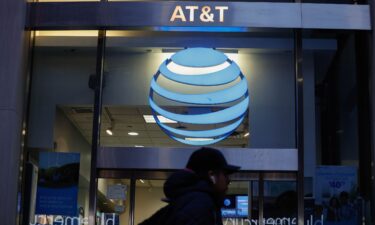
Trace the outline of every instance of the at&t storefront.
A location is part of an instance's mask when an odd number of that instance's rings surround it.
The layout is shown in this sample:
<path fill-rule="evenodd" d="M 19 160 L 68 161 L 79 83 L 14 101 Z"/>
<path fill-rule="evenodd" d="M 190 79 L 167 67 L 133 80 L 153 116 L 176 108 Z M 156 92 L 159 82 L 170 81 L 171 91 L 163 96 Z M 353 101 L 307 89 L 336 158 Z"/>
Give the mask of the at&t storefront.
<path fill-rule="evenodd" d="M 371 224 L 373 190 L 370 127 L 370 57 L 371 22 L 369 5 L 339 1 L 334 4 L 284 1 L 248 2 L 157 1 L 49 2 L 28 3 L 29 14 L 26 27 L 31 34 L 29 99 L 24 131 L 24 172 L 20 224 L 111 224 L 136 225 L 163 206 L 163 183 L 170 173 L 184 167 L 188 157 L 197 146 L 210 145 L 221 150 L 231 163 L 241 165 L 241 171 L 233 176 L 222 213 L 224 224 Z"/>

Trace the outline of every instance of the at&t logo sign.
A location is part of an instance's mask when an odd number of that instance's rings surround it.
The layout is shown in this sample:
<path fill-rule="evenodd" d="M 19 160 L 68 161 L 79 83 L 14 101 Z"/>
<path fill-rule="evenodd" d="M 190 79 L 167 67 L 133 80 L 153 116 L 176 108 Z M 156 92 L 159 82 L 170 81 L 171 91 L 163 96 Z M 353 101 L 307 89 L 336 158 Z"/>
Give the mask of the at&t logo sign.
<path fill-rule="evenodd" d="M 149 99 L 149 103 L 153 112 L 154 118 L 163 131 L 175 140 L 185 144 L 194 145 L 209 145 L 220 141 L 228 137 L 242 122 L 245 117 L 249 103 L 247 80 L 240 70 L 238 65 L 221 52 L 207 48 L 189 48 L 176 53 L 162 63 L 157 72 L 152 78 Z M 159 121 L 158 114 L 172 120 L 177 122 L 181 125 L 177 127 L 169 126 Z M 182 112 L 171 110 L 171 106 L 186 109 Z"/>
<path fill-rule="evenodd" d="M 174 10 L 170 18 L 170 22 L 180 21 L 181 22 L 194 22 L 197 20 L 206 23 L 220 22 L 221 23 L 225 22 L 225 15 L 226 11 L 230 8 L 227 6 L 213 6 L 215 7 L 207 6 L 203 6 L 201 7 L 194 5 L 183 6 L 177 5 Z"/>

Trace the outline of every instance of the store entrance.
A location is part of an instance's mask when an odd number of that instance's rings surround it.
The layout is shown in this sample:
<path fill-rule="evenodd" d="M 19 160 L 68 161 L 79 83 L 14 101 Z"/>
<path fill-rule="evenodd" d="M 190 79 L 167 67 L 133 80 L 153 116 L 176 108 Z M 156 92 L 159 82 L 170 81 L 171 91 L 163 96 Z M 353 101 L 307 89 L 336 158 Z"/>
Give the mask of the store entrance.
<path fill-rule="evenodd" d="M 104 224 L 113 219 L 114 224 L 129 225 L 136 225 L 143 221 L 165 205 L 163 187 L 165 181 L 172 173 L 184 167 L 189 156 L 197 148 L 149 148 L 107 147 L 100 149 L 98 157 L 99 178 L 98 182 L 97 207 L 97 216 L 98 224 Z M 251 149 L 247 148 L 237 149 L 219 148 L 223 153 L 230 163 L 241 166 L 241 170 L 231 176 L 231 183 L 222 209 L 223 223 L 228 225 L 245 224 L 267 224 L 266 222 L 282 220 L 284 224 L 296 224 L 297 206 L 296 172 L 297 168 L 296 149 Z"/>
<path fill-rule="evenodd" d="M 221 210 L 223 218 L 223 224 L 231 225 L 240 224 L 274 224 L 278 221 L 283 221 L 283 224 L 296 224 L 297 206 L 296 178 L 294 173 L 247 172 L 241 171 L 232 175 L 228 191 Z M 101 170 L 99 179 L 97 205 L 97 221 L 99 225 L 107 224 L 136 225 L 149 217 L 159 209 L 165 206 L 163 188 L 164 182 L 173 171 L 159 171 Z M 258 219 L 263 217 L 262 221 Z"/>
<path fill-rule="evenodd" d="M 241 171 L 233 176 L 227 198 L 231 203 L 224 207 L 222 213 L 225 224 L 269 224 L 281 218 L 285 220 L 284 224 L 296 224 L 297 210 L 297 198 L 296 175 L 298 168 L 298 157 L 295 136 L 295 110 L 293 37 L 291 31 L 255 30 L 251 32 L 236 33 L 170 32 L 133 32 L 111 31 L 107 33 L 104 73 L 105 86 L 103 90 L 103 98 L 101 116 L 100 142 L 97 165 L 99 171 L 98 200 L 100 195 L 107 197 L 97 204 L 98 218 L 103 224 L 108 216 L 116 217 L 119 224 L 136 225 L 151 215 L 165 204 L 160 200 L 164 197 L 163 185 L 169 174 L 184 167 L 190 154 L 196 149 L 185 144 L 194 141 L 200 145 L 209 145 L 215 139 L 222 140 L 211 146 L 221 150 L 230 163 L 241 166 Z M 187 101 L 185 97 L 219 92 L 242 82 L 246 83 L 249 97 L 249 107 L 238 115 L 232 112 L 227 115 L 228 121 L 206 124 L 207 121 L 190 121 L 180 117 L 213 114 L 233 106 L 228 103 L 221 102 L 210 104 Z M 217 74 L 224 69 L 230 68 L 237 64 L 241 75 L 232 83 L 206 84 L 180 80 L 173 75 L 189 77 Z M 190 64 L 190 57 L 182 57 L 182 61 L 171 59 L 176 55 L 187 49 L 197 47 L 211 49 L 213 53 L 212 57 L 218 52 L 225 54 L 226 62 L 202 64 L 203 59 L 198 62 Z M 219 135 L 208 136 L 207 131 L 215 131 L 235 122 L 233 117 L 242 118 L 242 122 L 223 139 Z M 115 192 L 120 191 L 121 199 L 117 196 L 111 196 Z M 238 99 L 229 103 L 237 104 L 244 99 Z M 198 131 L 202 131 L 202 137 L 194 134 Z M 163 120 L 161 127 L 157 120 Z M 158 111 L 157 107 L 164 109 Z"/>

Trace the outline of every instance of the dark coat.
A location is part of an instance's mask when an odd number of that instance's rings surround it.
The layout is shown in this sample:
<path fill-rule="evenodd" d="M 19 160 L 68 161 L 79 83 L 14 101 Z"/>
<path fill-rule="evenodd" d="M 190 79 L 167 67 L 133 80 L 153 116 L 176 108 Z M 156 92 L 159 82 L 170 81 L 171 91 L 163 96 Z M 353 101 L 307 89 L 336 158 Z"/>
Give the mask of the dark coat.
<path fill-rule="evenodd" d="M 175 173 L 170 176 L 164 185 L 164 192 L 169 204 L 155 213 L 154 215 L 140 224 L 138 225 L 222 225 L 222 221 L 220 209 L 221 205 L 219 201 L 215 198 L 212 192 L 212 184 L 205 180 L 201 179 L 193 172 L 183 170 Z"/>

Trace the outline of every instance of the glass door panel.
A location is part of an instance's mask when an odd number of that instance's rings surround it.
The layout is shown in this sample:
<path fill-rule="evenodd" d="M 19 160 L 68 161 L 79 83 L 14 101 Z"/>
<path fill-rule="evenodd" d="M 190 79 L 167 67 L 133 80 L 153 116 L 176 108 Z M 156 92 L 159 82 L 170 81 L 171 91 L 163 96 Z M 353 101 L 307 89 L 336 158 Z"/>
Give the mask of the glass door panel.
<path fill-rule="evenodd" d="M 277 224 L 288 225 L 297 224 L 297 185 L 296 178 L 294 174 L 289 174 L 281 173 L 279 174 L 264 174 L 263 193 L 263 224 Z"/>
<path fill-rule="evenodd" d="M 135 196 L 135 205 L 134 224 L 138 224 L 148 218 L 161 208 L 168 204 L 162 200 L 165 196 L 163 191 L 163 187 L 165 180 L 145 179 L 136 179 Z"/>
<path fill-rule="evenodd" d="M 97 225 L 129 225 L 131 221 L 130 218 L 130 210 L 131 208 L 130 199 L 131 190 L 130 179 L 114 179 L 98 178 L 97 204 L 97 213 L 96 211 L 97 219 Z"/>
<path fill-rule="evenodd" d="M 163 201 L 165 197 L 163 189 L 164 184 L 167 178 L 172 172 L 142 171 L 118 171 L 114 172 L 100 171 L 101 177 L 111 177 L 109 178 L 100 178 L 98 188 L 97 211 L 97 224 L 101 225 L 110 224 L 114 221 L 114 224 L 123 225 L 135 225 L 140 223 L 151 216 L 158 210 L 167 204 Z M 223 224 L 229 224 L 237 222 L 245 223 L 251 220 L 256 221 L 258 217 L 258 192 L 256 186 L 259 184 L 258 179 L 259 175 L 255 173 L 240 172 L 232 175 L 231 180 L 226 197 L 224 200 L 222 210 Z"/>

